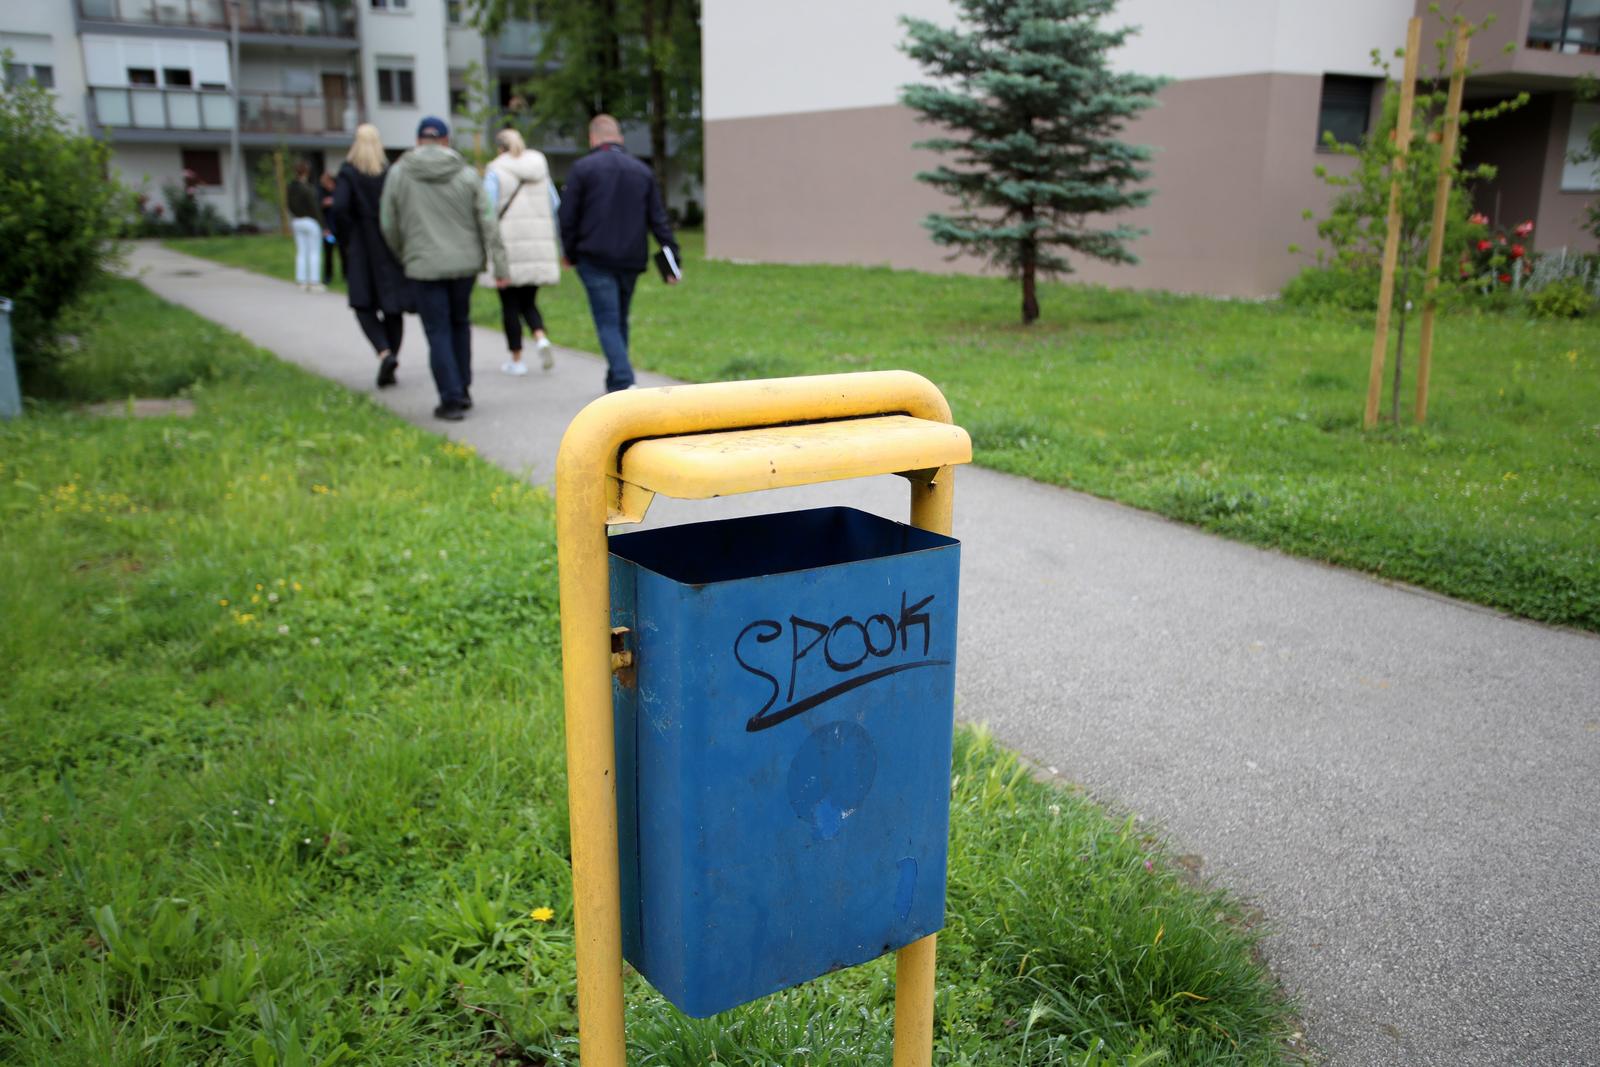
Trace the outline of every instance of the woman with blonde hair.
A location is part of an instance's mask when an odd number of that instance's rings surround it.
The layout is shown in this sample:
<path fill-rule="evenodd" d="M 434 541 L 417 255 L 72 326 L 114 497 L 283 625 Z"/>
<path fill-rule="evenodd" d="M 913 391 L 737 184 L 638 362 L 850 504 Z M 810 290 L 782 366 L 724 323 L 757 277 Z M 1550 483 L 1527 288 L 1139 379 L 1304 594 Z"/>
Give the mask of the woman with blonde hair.
<path fill-rule="evenodd" d="M 502 321 L 511 358 L 501 367 L 506 374 L 527 374 L 522 359 L 521 320 L 525 320 L 534 337 L 544 371 L 554 367 L 552 348 L 536 303 L 537 287 L 556 284 L 560 277 L 560 254 L 555 217 L 559 202 L 544 154 L 526 147 L 520 134 L 512 128 L 497 132 L 495 141 L 500 153 L 486 168 L 484 187 L 496 212 L 510 270 L 510 284 L 497 290 L 502 310 Z"/>
<path fill-rule="evenodd" d="M 379 216 L 380 200 L 389 164 L 376 126 L 364 123 L 357 128 L 354 140 L 335 183 L 333 212 L 336 236 L 343 250 L 348 302 L 380 362 L 376 385 L 382 387 L 394 385 L 403 333 L 403 312 L 414 310 L 410 287 L 402 268 L 382 237 Z"/>

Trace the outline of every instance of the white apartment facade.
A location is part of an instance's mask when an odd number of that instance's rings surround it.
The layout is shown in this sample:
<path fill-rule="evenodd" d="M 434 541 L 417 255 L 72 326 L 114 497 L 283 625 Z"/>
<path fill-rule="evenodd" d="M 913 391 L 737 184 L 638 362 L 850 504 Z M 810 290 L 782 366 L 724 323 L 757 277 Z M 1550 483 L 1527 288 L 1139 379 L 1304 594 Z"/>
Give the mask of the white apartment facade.
<path fill-rule="evenodd" d="M 392 153 L 410 147 L 423 115 L 448 116 L 461 142 L 484 136 L 464 114 L 468 71 L 474 66 L 506 81 L 533 73 L 537 31 L 530 23 L 512 23 L 497 39 L 488 40 L 464 22 L 461 0 L 236 0 L 63 0 L 0 0 L 0 48 L 12 52 L 7 78 L 31 77 L 55 92 L 58 108 L 69 120 L 111 143 L 116 176 L 158 202 L 163 186 L 181 184 L 185 169 L 200 178 L 197 195 L 230 222 L 271 221 L 276 209 L 254 192 L 264 164 L 278 147 L 320 169 L 336 170 L 359 122 L 374 122 Z M 237 61 L 231 21 L 236 6 L 238 23 Z M 242 164 L 236 173 L 232 151 L 237 136 Z"/>
<path fill-rule="evenodd" d="M 1124 217 L 1150 233 L 1132 246 L 1143 262 L 1131 268 L 1078 260 L 1076 278 L 1106 284 L 1249 296 L 1272 294 L 1308 260 L 1288 248 L 1315 244 L 1314 228 L 1302 212 L 1326 208 L 1330 192 L 1313 174 L 1318 163 L 1336 170 L 1348 162 L 1318 144 L 1325 127 L 1359 136 L 1373 121 L 1381 96 L 1369 52 L 1401 46 L 1409 17 L 1428 16 L 1424 0 L 1120 0 L 1110 23 L 1141 27 L 1109 60 L 1114 69 L 1171 77 L 1156 106 L 1129 125 L 1123 139 L 1154 147 L 1151 204 Z M 702 25 L 708 254 L 763 261 L 880 264 L 930 270 L 980 270 L 973 260 L 948 261 L 920 224 L 925 215 L 949 206 L 939 193 L 914 178 L 936 158 L 911 146 L 931 132 L 897 101 L 901 86 L 927 78 L 901 50 L 903 14 L 954 26 L 956 6 L 948 0 L 798 0 L 705 0 Z M 1469 131 L 1467 157 L 1500 165 L 1500 179 L 1479 192 L 1479 206 L 1499 221 L 1536 220 L 1538 246 L 1593 247 L 1579 224 L 1596 187 L 1592 172 L 1565 161 L 1600 112 L 1574 102 L 1572 87 L 1581 74 L 1600 75 L 1600 3 L 1595 0 L 1461 0 L 1461 13 L 1475 19 L 1494 11 L 1498 23 L 1474 42 L 1473 60 L 1484 64 L 1468 85 L 1477 100 L 1527 89 L 1535 98 L 1528 109 Z"/>

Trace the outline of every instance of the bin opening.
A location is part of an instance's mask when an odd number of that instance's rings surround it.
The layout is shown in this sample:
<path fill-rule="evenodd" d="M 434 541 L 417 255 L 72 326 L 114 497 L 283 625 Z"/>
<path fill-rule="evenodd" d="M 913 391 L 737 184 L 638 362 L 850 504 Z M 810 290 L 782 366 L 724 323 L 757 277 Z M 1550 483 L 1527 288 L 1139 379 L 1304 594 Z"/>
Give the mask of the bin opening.
<path fill-rule="evenodd" d="M 958 544 L 955 539 L 848 507 L 830 507 L 681 525 L 611 536 L 610 553 L 677 582 L 689 585 L 702 585 L 841 565 L 877 558 L 899 556 Z"/>

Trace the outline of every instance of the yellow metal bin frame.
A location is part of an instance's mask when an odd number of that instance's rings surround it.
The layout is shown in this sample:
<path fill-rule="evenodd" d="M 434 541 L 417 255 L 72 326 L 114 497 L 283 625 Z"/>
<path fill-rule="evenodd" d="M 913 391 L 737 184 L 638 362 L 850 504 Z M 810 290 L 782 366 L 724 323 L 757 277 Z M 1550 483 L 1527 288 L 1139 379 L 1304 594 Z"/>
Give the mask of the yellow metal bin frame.
<path fill-rule="evenodd" d="M 607 526 L 641 521 L 655 493 L 696 499 L 890 473 L 910 480 L 910 523 L 947 536 L 951 531 L 954 465 L 971 462 L 971 443 L 966 431 L 952 424 L 948 404 L 933 383 L 911 372 L 885 371 L 623 391 L 599 398 L 578 413 L 563 437 L 557 460 L 556 498 L 581 1063 L 588 1067 L 624 1067 L 626 1060 L 612 689 L 612 674 L 626 654 L 612 651 Z M 931 1062 L 936 935 L 929 935 L 901 949 L 896 960 L 894 1067 L 927 1067 Z"/>

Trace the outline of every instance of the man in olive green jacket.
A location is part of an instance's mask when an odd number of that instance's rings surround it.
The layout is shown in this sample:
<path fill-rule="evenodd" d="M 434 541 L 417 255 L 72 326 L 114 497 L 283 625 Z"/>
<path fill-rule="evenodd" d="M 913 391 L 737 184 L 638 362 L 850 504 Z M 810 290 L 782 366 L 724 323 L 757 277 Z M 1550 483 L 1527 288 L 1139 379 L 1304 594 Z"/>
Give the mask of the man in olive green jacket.
<path fill-rule="evenodd" d="M 439 418 L 458 422 L 471 406 L 470 296 L 475 276 L 489 259 L 498 287 L 505 287 L 510 274 L 497 222 L 477 173 L 448 144 L 449 127 L 439 118 L 427 117 L 418 126 L 416 148 L 405 153 L 387 173 L 379 206 L 382 235 L 411 281 L 430 350 L 430 366 L 441 401 L 433 413 Z"/>

